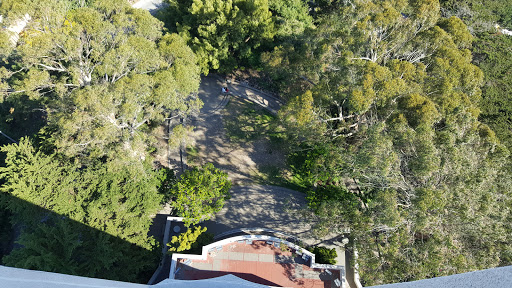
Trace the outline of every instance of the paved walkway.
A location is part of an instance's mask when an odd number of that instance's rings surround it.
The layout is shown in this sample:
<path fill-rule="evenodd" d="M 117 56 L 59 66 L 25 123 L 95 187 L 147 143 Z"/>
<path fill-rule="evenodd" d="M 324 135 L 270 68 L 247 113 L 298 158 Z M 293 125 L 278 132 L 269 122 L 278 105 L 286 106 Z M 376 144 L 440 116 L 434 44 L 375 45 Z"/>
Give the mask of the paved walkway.
<path fill-rule="evenodd" d="M 313 237 L 311 222 L 306 220 L 299 211 L 307 205 L 304 193 L 281 187 L 262 185 L 249 185 L 252 172 L 256 170 L 258 164 L 265 160 L 264 154 L 266 153 L 264 147 L 251 145 L 239 147 L 233 147 L 225 135 L 222 119 L 222 111 L 228 102 L 229 98 L 226 94 L 221 93 L 221 89 L 225 84 L 224 79 L 216 75 L 210 75 L 202 78 L 202 80 L 198 95 L 204 103 L 199 115 L 186 120 L 187 124 L 195 126 L 192 137 L 195 141 L 195 146 L 199 152 L 200 159 L 195 159 L 193 165 L 201 165 L 210 161 L 217 167 L 227 172 L 231 180 L 236 184 L 231 191 L 231 199 L 226 202 L 223 209 L 211 220 L 203 223 L 211 233 L 218 234 L 235 229 L 253 227 L 258 227 L 276 230 L 296 237 L 310 245 L 318 244 L 337 249 L 338 255 L 337 261 L 339 265 L 345 265 L 345 254 L 336 238 L 321 241 Z M 250 100 L 270 111 L 275 113 L 281 104 L 278 100 L 263 93 L 259 94 L 255 90 L 235 82 L 229 85 L 230 94 Z M 272 159 L 273 155 L 267 155 L 271 159 L 284 162 L 284 159 Z M 179 154 L 175 153 L 173 157 L 178 160 Z"/>
<path fill-rule="evenodd" d="M 300 216 L 293 213 L 287 213 L 291 210 L 296 210 L 302 208 L 306 205 L 305 194 L 282 187 L 262 185 L 253 185 L 251 186 L 236 186 L 231 189 L 231 198 L 225 204 L 222 210 L 216 214 L 215 218 L 209 221 L 204 222 L 203 225 L 207 227 L 208 231 L 217 235 L 221 233 L 235 229 L 254 227 L 259 227 L 276 230 L 309 241 L 312 245 L 314 241 L 310 235 L 311 229 L 311 225 Z"/>
<path fill-rule="evenodd" d="M 266 109 L 273 114 L 276 115 L 278 111 L 284 103 L 279 99 L 263 91 L 254 88 L 250 86 L 244 82 L 240 82 L 231 79 L 227 81 L 218 76 L 215 77 L 222 80 L 228 86 L 230 93 L 237 97 L 240 97 L 249 100 L 254 103 Z"/>
<path fill-rule="evenodd" d="M 177 279 L 189 280 L 194 279 L 203 279 L 220 276 L 226 274 L 232 274 L 249 281 L 261 284 L 273 286 L 305 288 L 324 288 L 335 287 L 334 280 L 340 276 L 338 270 L 315 269 L 309 267 L 304 259 L 297 255 L 293 255 L 290 251 L 282 251 L 280 247 L 276 247 L 263 241 L 254 241 L 250 244 L 244 242 L 232 243 L 220 247 L 210 252 L 206 260 L 189 260 L 181 259 L 178 265 L 179 271 L 175 275 Z"/>
<path fill-rule="evenodd" d="M 253 176 L 259 174 L 259 167 L 274 167 L 279 166 L 285 161 L 284 156 L 273 152 L 268 141 L 255 141 L 234 145 L 230 141 L 226 134 L 222 118 L 224 114 L 230 112 L 224 109 L 231 98 L 239 96 L 243 98 L 251 97 L 260 100 L 259 104 L 268 109 L 274 109 L 280 106 L 275 100 L 261 97 L 257 98 L 253 90 L 236 84 L 229 85 L 229 94 L 221 93 L 221 88 L 226 85 L 223 79 L 216 75 L 210 75 L 202 78 L 198 96 L 205 103 L 198 116 L 187 119 L 187 124 L 195 127 L 189 138 L 193 139 L 190 144 L 195 147 L 198 152 L 197 158 L 187 157 L 186 164 L 199 166 L 210 162 L 220 169 L 228 173 L 230 180 L 236 185 L 243 185 L 253 182 Z M 179 155 L 175 154 L 173 159 L 178 159 Z M 175 167 L 178 167 L 178 162 L 175 162 Z"/>

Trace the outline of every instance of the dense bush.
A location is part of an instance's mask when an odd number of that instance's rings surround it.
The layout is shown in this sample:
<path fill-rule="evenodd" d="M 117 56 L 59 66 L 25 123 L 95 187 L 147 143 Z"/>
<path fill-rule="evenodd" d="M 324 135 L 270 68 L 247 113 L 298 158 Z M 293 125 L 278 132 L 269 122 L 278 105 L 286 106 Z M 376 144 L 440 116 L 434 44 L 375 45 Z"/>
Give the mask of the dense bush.
<path fill-rule="evenodd" d="M 317 246 L 311 249 L 311 252 L 315 254 L 316 258 L 315 257 L 315 262 L 321 264 L 330 264 L 335 265 L 336 263 L 337 252 L 336 252 L 335 248 L 329 249 L 329 248 Z"/>
<path fill-rule="evenodd" d="M 216 168 L 210 162 L 202 167 L 196 167 L 185 172 L 177 182 L 171 189 L 173 198 L 172 207 L 178 210 L 178 214 L 184 218 L 184 222 L 187 227 L 193 224 L 197 224 L 202 221 L 208 220 L 223 207 L 224 201 L 230 198 L 230 193 L 231 183 L 228 179 L 226 173 Z"/>
<path fill-rule="evenodd" d="M 213 233 L 205 233 L 207 229 L 206 227 L 197 226 L 189 229 L 185 232 L 182 233 L 178 236 L 173 236 L 170 242 L 166 244 L 169 246 L 169 252 L 180 252 L 192 254 L 201 254 L 201 250 L 203 246 L 207 245 L 213 242 Z"/>

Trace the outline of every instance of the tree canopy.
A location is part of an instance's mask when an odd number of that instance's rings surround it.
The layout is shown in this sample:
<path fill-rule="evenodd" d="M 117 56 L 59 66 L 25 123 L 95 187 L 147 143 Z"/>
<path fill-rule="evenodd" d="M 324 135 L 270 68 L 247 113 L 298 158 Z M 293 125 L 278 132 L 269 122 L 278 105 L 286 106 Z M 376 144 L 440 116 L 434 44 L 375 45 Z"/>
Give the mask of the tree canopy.
<path fill-rule="evenodd" d="M 167 117 L 182 117 L 197 112 L 203 103 L 196 96 L 200 80 L 200 69 L 195 54 L 182 37 L 177 34 L 164 33 L 163 24 L 144 10 L 134 8 L 125 0 L 57 0 L 15 1 L 1 1 L 2 28 L 0 32 L 0 128 L 20 142 L 1 147 L 0 188 L 0 211 L 8 218 L 1 222 L 1 241 L 15 240 L 18 244 L 1 261 L 11 266 L 117 280 L 147 282 L 157 265 L 159 253 L 158 241 L 148 235 L 153 216 L 163 204 L 174 182 L 174 172 L 154 164 L 154 132 Z M 184 134 L 186 129 L 179 127 L 177 132 Z M 18 25 L 22 27 L 14 32 L 11 28 Z M 14 234 L 14 227 L 19 227 L 19 233 Z M 169 143 L 181 141 L 171 138 Z"/>
<path fill-rule="evenodd" d="M 227 178 L 227 173 L 223 172 L 216 168 L 210 162 L 202 167 L 194 167 L 193 169 L 185 171 L 171 190 L 173 201 L 171 205 L 177 210 L 179 215 L 183 217 L 185 225 L 195 224 L 210 219 L 214 214 L 222 209 L 224 202 L 230 198 L 230 193 L 231 183 Z"/>
<path fill-rule="evenodd" d="M 27 97 L 41 102 L 42 108 L 46 111 L 52 142 L 61 152 L 69 156 L 89 156 L 93 158 L 105 155 L 122 154 L 126 156 L 144 158 L 153 138 L 149 137 L 153 122 L 159 123 L 170 113 L 185 115 L 197 111 L 202 103 L 191 94 L 197 90 L 199 83 L 199 71 L 194 54 L 179 35 L 162 33 L 163 24 L 144 10 L 132 8 L 124 1 L 93 1 L 87 6 L 50 0 L 46 4 L 55 6 L 50 18 L 37 9 L 18 40 L 17 48 L 3 55 L 2 72 L 2 98 Z M 3 2 L 0 10 L 10 9 L 10 2 Z"/>
<path fill-rule="evenodd" d="M 510 121 L 510 38 L 494 28 L 495 24 L 512 30 L 511 1 L 449 0 L 311 0 L 166 0 L 167 5 L 155 18 L 121 0 L 5 0 L 0 3 L 3 27 L 0 32 L 0 128 L 21 141 L 1 147 L 0 188 L 0 214 L 12 220 L 0 222 L 0 239 L 8 238 L 2 230 L 22 227 L 17 248 L 2 259 L 11 266 L 130 281 L 142 281 L 155 267 L 156 241 L 147 235 L 152 216 L 165 199 L 188 226 L 212 218 L 230 197 L 228 175 L 210 164 L 185 171 L 177 180 L 170 169 L 156 169 L 152 153 L 153 131 L 167 117 L 178 117 L 196 113 L 203 103 L 196 97 L 201 73 L 251 68 L 251 73 L 260 73 L 287 103 L 279 112 L 279 120 L 286 132 L 291 179 L 305 192 L 308 203 L 304 216 L 309 218 L 319 239 L 330 233 L 349 234 L 353 248 L 359 251 L 358 263 L 363 285 L 408 281 L 512 264 L 511 194 Z M 172 250 L 197 249 L 207 238 L 199 226 L 171 240 Z M 191 127 L 178 126 L 170 143 L 182 144 Z M 5 28 L 22 25 L 19 35 Z"/>
<path fill-rule="evenodd" d="M 333 232 L 342 233 L 349 227 L 359 253 L 359 265 L 363 281 L 365 285 L 421 279 L 496 266 L 509 262 L 506 223 L 510 191 L 506 187 L 509 180 L 502 173 L 509 152 L 488 126 L 478 121 L 484 77 L 482 71 L 472 63 L 472 36 L 463 22 L 457 17 L 441 18 L 439 2 L 434 0 L 415 1 L 352 1 L 348 3 L 336 2 L 336 9 L 321 15 L 310 41 L 317 46 L 309 48 L 310 56 L 304 57 L 302 70 L 308 78 L 316 80 L 303 95 L 292 99 L 281 112 L 283 123 L 295 142 L 316 152 L 316 158 L 305 158 L 311 185 L 309 195 L 318 231 L 324 234 Z M 356 195 L 348 196 L 346 189 Z"/>
<path fill-rule="evenodd" d="M 187 41 L 199 58 L 199 63 L 204 74 L 208 74 L 210 70 L 218 70 L 222 72 L 229 72 L 233 69 L 246 65 L 253 66 L 259 64 L 259 56 L 261 52 L 272 48 L 274 40 L 282 40 L 286 38 L 293 38 L 314 27 L 312 18 L 309 14 L 308 7 L 304 1 L 298 0 L 232 0 L 228 1 L 216 0 L 189 0 L 185 1 L 165 0 L 170 6 L 159 13 L 159 18 L 166 23 L 171 32 L 177 33 Z"/>
<path fill-rule="evenodd" d="M 76 165 L 60 160 L 56 153 L 48 155 L 36 148 L 25 138 L 18 144 L 3 146 L 1 151 L 6 153 L 5 167 L 0 167 L 0 180 L 3 184 L 0 191 L 17 200 L 5 201 L 2 206 L 13 213 L 13 222 L 26 227 L 18 241 L 23 246 L 5 257 L 5 263 L 18 267 L 114 279 L 130 279 L 135 282 L 145 278 L 140 275 L 152 269 L 156 254 L 150 251 L 158 251 L 155 240 L 147 235 L 152 220 L 149 216 L 156 212 L 163 200 L 163 195 L 157 190 L 163 179 L 160 175 L 165 171 L 154 171 L 148 163 L 143 163 L 142 171 L 132 164 L 125 167 L 118 167 L 114 162 L 79 169 Z M 137 264 L 128 265 L 133 272 L 129 276 L 124 275 L 126 270 L 115 270 L 127 255 L 145 260 Z M 105 269 L 112 269 L 110 274 L 106 274 Z M 140 248 L 135 249 L 130 245 L 135 245 Z"/>
<path fill-rule="evenodd" d="M 169 7 L 160 16 L 167 24 L 170 30 L 178 33 L 187 41 L 198 56 L 202 72 L 208 75 L 209 69 L 221 69 L 221 63 L 233 68 L 237 58 L 250 58 L 254 48 L 258 48 L 265 40 L 271 40 L 275 33 L 272 19 L 267 0 L 237 0 L 233 1 L 213 0 L 193 0 L 181 1 L 167 0 Z"/>

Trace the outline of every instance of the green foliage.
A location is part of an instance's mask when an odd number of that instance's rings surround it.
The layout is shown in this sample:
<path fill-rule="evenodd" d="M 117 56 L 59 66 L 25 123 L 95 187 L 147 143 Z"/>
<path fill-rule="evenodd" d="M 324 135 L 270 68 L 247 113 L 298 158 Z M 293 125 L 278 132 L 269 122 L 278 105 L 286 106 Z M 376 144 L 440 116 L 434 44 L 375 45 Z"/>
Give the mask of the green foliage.
<path fill-rule="evenodd" d="M 296 151 L 292 151 L 287 158 L 288 165 L 290 166 L 293 176 L 292 182 L 298 186 L 305 190 L 308 189 L 318 182 L 331 181 L 336 182 L 337 179 L 328 179 L 333 176 L 329 168 L 330 160 L 333 160 L 329 157 L 336 155 L 331 154 L 328 147 L 319 145 L 311 147 L 308 145 L 304 144 Z"/>
<path fill-rule="evenodd" d="M 6 263 L 13 266 L 89 276 L 141 281 L 142 274 L 153 268 L 155 254 L 151 251 L 158 251 L 155 240 L 147 235 L 152 221 L 150 215 L 155 213 L 163 200 L 163 196 L 158 192 L 158 188 L 165 179 L 164 172 L 153 171 L 148 163 L 131 163 L 125 166 L 116 161 L 80 168 L 54 154 L 47 155 L 33 146 L 28 139 L 22 139 L 20 143 L 3 146 L 1 151 L 6 153 L 5 166 L 0 168 L 0 179 L 3 183 L 0 191 L 14 200 L 4 201 L 3 206 L 11 212 L 16 223 L 28 227 L 19 240 L 25 247 L 7 256 Z M 112 238 L 101 238 L 101 234 L 94 233 L 87 236 L 80 234 L 81 229 L 61 222 L 57 219 L 55 224 L 39 225 L 40 221 L 49 211 L 86 225 L 88 230 L 94 229 Z M 125 260 L 128 254 L 141 261 L 131 266 L 133 273 L 126 275 L 115 267 Z M 81 244 L 80 239 L 90 241 L 90 244 Z M 43 245 L 46 250 L 39 250 L 35 247 Z M 105 242 L 103 246 L 98 246 L 100 239 Z M 105 258 L 94 253 L 106 253 Z M 83 249 L 83 245 L 97 247 Z M 111 275 L 103 274 L 110 268 Z M 48 240 L 48 245 L 44 246 L 43 240 Z M 54 261 L 62 257 L 63 262 Z M 137 245 L 138 249 L 133 249 L 132 245 Z M 102 261 L 100 265 L 93 261 Z M 110 254 L 100 249 L 107 249 Z M 69 234 L 69 238 L 61 237 Z M 58 248 L 66 245 L 66 249 Z M 83 256 L 86 250 L 88 256 Z M 83 264 L 89 268 L 83 269 Z"/>
<path fill-rule="evenodd" d="M 227 134 L 231 142 L 238 143 L 245 143 L 259 139 L 268 137 L 271 140 L 277 141 L 277 139 L 281 137 L 281 131 L 277 125 L 277 122 L 274 116 L 264 109 L 246 100 L 232 99 L 227 106 L 223 119 L 223 123 L 226 129 Z"/>
<path fill-rule="evenodd" d="M 182 233 L 178 236 L 173 236 L 170 242 L 166 244 L 169 246 L 169 252 L 181 252 L 185 251 L 185 253 L 201 254 L 201 247 L 210 244 L 213 240 L 213 233 L 204 233 L 208 229 L 205 227 L 197 226 L 195 227 L 190 227 L 187 231 Z"/>
<path fill-rule="evenodd" d="M 331 249 L 324 247 L 319 246 L 315 246 L 312 250 L 311 252 L 315 254 L 315 262 L 321 264 L 328 264 L 335 265 L 336 261 L 337 253 L 335 248 L 331 248 Z"/>
<path fill-rule="evenodd" d="M 314 28 L 313 19 L 309 14 L 309 8 L 306 2 L 301 0 L 269 0 L 269 8 L 274 18 L 275 27 L 277 27 L 276 36 L 280 38 L 292 37 L 296 37 L 301 35 L 309 29 Z"/>
<path fill-rule="evenodd" d="M 14 228 L 11 223 L 12 213 L 8 210 L 3 207 L 3 205 L 0 205 L 0 261 L 4 255 L 8 253 L 9 245 L 13 236 Z M 5 202 L 3 194 L 0 194 L 0 204 Z"/>
<path fill-rule="evenodd" d="M 40 101 L 27 99 L 29 98 L 25 95 L 11 95 L 13 96 L 0 103 L 0 130 L 4 133 L 15 139 L 19 139 L 24 136 L 28 136 L 36 134 L 46 123 L 44 116 L 44 112 L 39 109 L 41 105 Z M 12 142 L 2 136 L 0 140 L 0 144 L 8 144 Z"/>
<path fill-rule="evenodd" d="M 312 92 L 308 90 L 303 94 L 292 99 L 279 111 L 279 118 L 287 131 L 287 134 L 294 138 L 305 139 L 312 138 L 316 134 L 326 130 L 325 124 L 320 121 L 318 121 L 317 112 L 314 106 L 314 101 Z"/>
<path fill-rule="evenodd" d="M 105 156 L 144 159 L 153 140 L 151 130 L 170 112 L 183 115 L 199 110 L 202 102 L 191 94 L 199 88 L 199 69 L 195 55 L 178 34 L 162 35 L 163 24 L 144 10 L 132 8 L 124 1 L 91 1 L 87 6 L 73 1 L 58 1 L 50 0 L 44 8 L 43 1 L 37 1 L 35 8 L 27 6 L 32 17 L 20 37 L 17 48 L 5 57 L 2 70 L 2 99 L 26 98 L 40 105 L 39 109 L 46 111 L 49 126 L 45 130 L 52 130 L 51 137 L 47 140 L 62 153 L 70 157 L 77 156 L 82 159 L 93 159 Z M 14 4 L 2 2 L 1 8 L 10 11 L 26 9 Z M 17 130 L 15 125 L 24 124 L 11 122 L 11 130 Z"/>
<path fill-rule="evenodd" d="M 302 90 L 294 93 L 304 95 L 289 102 L 282 112 L 289 139 L 295 142 L 297 152 L 289 157 L 293 175 L 308 190 L 314 228 L 321 235 L 340 233 L 349 228 L 359 251 L 359 268 L 365 286 L 426 278 L 501 265 L 509 256 L 507 219 L 510 188 L 504 187 L 511 180 L 505 176 L 508 152 L 491 129 L 477 120 L 481 111 L 506 110 L 506 99 L 500 91 L 495 94 L 502 105 L 481 106 L 484 75 L 472 62 L 471 48 L 474 40 L 464 23 L 456 17 L 440 18 L 441 11 L 437 0 L 416 1 L 339 1 L 325 9 L 317 20 L 317 27 L 306 40 L 309 53 L 296 63 L 289 64 L 291 49 L 283 46 L 264 56 L 269 66 L 285 71 L 301 64 L 299 69 L 308 79 L 315 79 L 313 86 L 303 82 Z M 488 67 L 503 65 L 505 71 L 507 57 L 501 55 Z M 324 129 L 311 128 L 300 123 L 322 123 Z M 484 54 L 475 56 L 477 64 L 488 57 Z M 492 207 L 493 199 L 505 199 Z M 504 112 L 502 123 L 508 123 Z M 499 248 L 493 248 L 492 243 L 498 243 Z M 506 51 L 505 47 L 496 50 Z"/>
<path fill-rule="evenodd" d="M 167 243 L 168 249 L 171 252 L 180 252 L 190 250 L 192 246 L 197 240 L 200 235 L 208 229 L 206 227 L 202 228 L 201 226 L 196 226 L 193 230 L 191 226 L 186 232 L 182 233 L 178 236 L 172 236 L 171 242 Z"/>
<path fill-rule="evenodd" d="M 488 0 L 484 1 L 476 0 L 439 0 L 446 16 L 456 16 L 461 19 L 474 31 L 478 33 L 485 32 L 494 32 L 494 25 L 497 23 L 504 27 L 512 28 L 512 20 L 511 14 L 512 10 L 512 1 L 508 0 Z"/>
<path fill-rule="evenodd" d="M 328 201 L 335 201 L 347 203 L 351 202 L 358 203 L 358 199 L 354 193 L 348 191 L 344 186 L 329 184 L 324 185 L 320 184 L 314 189 L 308 191 L 306 198 L 308 202 L 308 206 L 315 211 L 318 210 L 321 204 Z"/>
<path fill-rule="evenodd" d="M 22 245 L 23 249 L 16 249 L 9 255 L 2 260 L 8 265 L 31 269 L 36 269 L 75 275 L 79 274 L 79 267 L 76 254 L 82 252 L 81 246 L 82 242 L 79 239 L 79 232 L 73 229 L 64 221 L 59 221 L 56 226 L 52 226 L 45 224 L 40 224 L 33 233 L 23 233 L 17 243 Z"/>
<path fill-rule="evenodd" d="M 177 209 L 179 215 L 184 217 L 184 222 L 186 226 L 199 223 L 209 219 L 217 212 L 221 210 L 224 204 L 224 201 L 230 198 L 230 193 L 231 183 L 227 177 L 227 173 L 223 172 L 216 168 L 210 163 L 209 163 L 200 168 L 196 167 L 183 173 L 177 183 L 172 189 L 173 200 L 171 204 L 174 209 Z"/>
<path fill-rule="evenodd" d="M 28 269 L 32 269 L 83 276 L 146 283 L 156 267 L 158 259 L 158 250 L 155 245 L 154 251 L 149 251 L 119 239 L 77 223 L 63 217 L 52 214 L 41 221 L 37 220 L 24 230 L 16 242 L 19 246 L 3 259 L 5 265 Z M 128 265 L 135 260 L 137 265 Z"/>
<path fill-rule="evenodd" d="M 439 22 L 439 26 L 448 33 L 449 33 L 454 41 L 457 45 L 459 49 L 467 49 L 471 48 L 473 37 L 469 32 L 464 23 L 461 19 L 454 16 L 447 19 L 444 19 Z"/>
<path fill-rule="evenodd" d="M 512 147 L 512 133 L 510 129 L 512 116 L 512 91 L 509 84 L 512 80 L 512 76 L 510 72 L 512 68 L 512 40 L 510 36 L 501 35 L 481 35 L 474 45 L 475 60 L 473 61 L 483 70 L 485 77 L 485 84 L 483 88 L 482 100 L 480 106 L 482 112 L 480 116 L 481 120 L 489 125 L 494 130 L 501 141 L 510 148 Z"/>
<path fill-rule="evenodd" d="M 202 73 L 207 74 L 211 69 L 225 71 L 229 71 L 234 68 L 240 59 L 252 59 L 255 50 L 266 41 L 272 40 L 275 30 L 267 0 L 232 0 L 228 1 L 218 0 L 188 0 L 184 1 L 166 0 L 169 5 L 159 16 L 166 24 L 170 31 L 177 33 L 186 40 L 198 56 Z"/>

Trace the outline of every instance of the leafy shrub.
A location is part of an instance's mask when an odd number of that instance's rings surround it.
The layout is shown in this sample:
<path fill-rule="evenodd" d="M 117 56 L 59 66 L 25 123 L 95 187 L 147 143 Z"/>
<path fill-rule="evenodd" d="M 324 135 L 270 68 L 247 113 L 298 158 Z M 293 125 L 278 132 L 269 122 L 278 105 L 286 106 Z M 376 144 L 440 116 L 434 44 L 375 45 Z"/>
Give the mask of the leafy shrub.
<path fill-rule="evenodd" d="M 316 189 L 307 191 L 307 196 L 308 206 L 316 211 L 322 203 L 327 201 L 334 200 L 343 203 L 358 203 L 358 198 L 355 194 L 348 191 L 344 185 L 319 185 Z"/>
<path fill-rule="evenodd" d="M 200 254 L 202 247 L 209 244 L 213 242 L 213 233 L 204 233 L 208 229 L 205 227 L 197 226 L 193 229 L 191 228 L 177 236 L 172 236 L 171 242 L 167 243 L 167 246 L 169 246 L 169 252 L 183 252 L 195 254 Z"/>
<path fill-rule="evenodd" d="M 330 249 L 325 247 L 320 247 L 318 246 L 311 249 L 311 252 L 315 254 L 316 258 L 315 257 L 315 262 L 321 264 L 330 264 L 335 265 L 336 263 L 337 252 L 336 252 L 335 248 Z"/>
<path fill-rule="evenodd" d="M 210 162 L 202 167 L 197 167 L 187 171 L 183 174 L 176 184 L 172 189 L 173 202 L 171 204 L 173 208 L 177 209 L 179 215 L 184 217 L 184 222 L 187 227 L 191 224 L 197 224 L 202 221 L 209 220 L 216 213 L 222 209 L 225 200 L 229 199 L 230 195 L 229 191 L 231 187 L 231 183 L 228 179 L 226 173 L 216 168 Z"/>
<path fill-rule="evenodd" d="M 299 150 L 290 153 L 287 158 L 288 165 L 290 166 L 293 177 L 292 181 L 299 186 L 307 189 L 313 186 L 318 181 L 324 181 L 328 179 L 329 175 L 328 171 L 325 171 L 324 159 L 328 156 L 328 151 L 326 147 L 317 146 L 313 147 L 304 144 L 299 146 Z"/>

